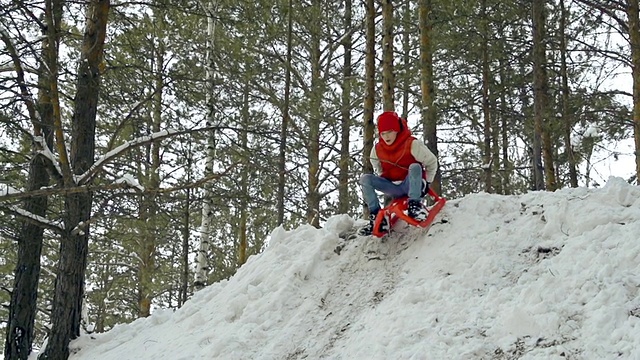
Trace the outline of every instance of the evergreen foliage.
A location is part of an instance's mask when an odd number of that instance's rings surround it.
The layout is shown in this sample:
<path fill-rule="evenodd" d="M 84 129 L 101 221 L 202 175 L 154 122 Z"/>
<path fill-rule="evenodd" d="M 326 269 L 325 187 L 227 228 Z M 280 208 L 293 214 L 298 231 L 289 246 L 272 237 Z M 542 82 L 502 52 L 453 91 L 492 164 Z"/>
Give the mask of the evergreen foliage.
<path fill-rule="evenodd" d="M 85 331 L 105 331 L 120 323 L 132 321 L 156 308 L 178 308 L 194 293 L 193 276 L 205 195 L 212 205 L 208 284 L 229 278 L 246 260 L 268 246 L 268 235 L 278 224 L 288 229 L 306 222 L 318 226 L 340 210 L 357 217 L 363 211 L 357 180 L 368 164 L 363 164 L 365 105 L 366 10 L 361 2 L 353 2 L 350 26 L 345 25 L 345 3 L 324 0 L 290 1 L 216 0 L 212 15 L 205 8 L 209 2 L 156 0 L 145 3 L 117 3 L 110 8 L 96 124 L 95 147 L 96 161 L 119 147 L 129 147 L 101 167 L 94 177 L 84 304 L 87 310 L 82 326 Z M 533 189 L 534 90 L 531 3 L 490 0 L 478 2 L 432 0 L 393 2 L 395 110 L 407 116 L 417 138 L 427 132 L 420 118 L 422 109 L 419 16 L 420 7 L 429 6 L 437 137 L 443 195 L 451 199 L 482 190 L 512 195 Z M 622 8 L 604 12 L 596 3 L 584 0 L 565 4 L 566 12 L 560 11 L 560 1 L 546 1 L 545 39 L 548 112 L 544 119 L 550 139 L 552 165 L 558 188 L 572 186 L 570 156 L 575 158 L 578 184 L 593 187 L 594 153 L 612 151 L 609 156 L 619 156 L 622 150 L 611 150 L 611 144 L 633 138 L 632 95 L 612 86 L 631 65 L 630 45 L 619 20 L 627 21 Z M 20 227 L 27 220 L 14 211 L 26 198 L 5 193 L 2 189 L 26 190 L 35 135 L 13 60 L 15 56 L 27 67 L 24 82 L 31 97 L 37 97 L 39 78 L 46 74 L 41 66 L 38 19 L 50 0 L 35 0 L 33 8 L 20 1 L 0 0 L 0 176 L 0 328 L 5 328 L 18 253 L 16 244 Z M 84 4 L 64 2 L 57 64 L 62 125 L 65 132 L 70 132 L 84 19 Z M 61 239 L 50 228 L 44 231 L 34 343 L 37 349 L 48 332 Z M 290 104 L 285 157 L 283 224 L 278 221 L 278 159 L 285 106 L 288 15 L 292 15 Z M 382 34 L 381 3 L 376 1 L 375 82 L 375 114 L 382 110 Z M 59 179 L 52 178 L 45 191 L 50 200 L 45 213 L 48 221 L 59 223 L 66 213 Z M 207 16 L 214 16 L 217 25 L 213 42 L 213 87 L 206 83 Z M 340 159 L 348 159 L 347 199 L 339 198 Z M 204 179 L 208 140 L 213 133 L 215 149 L 211 179 Z M 351 71 L 344 72 L 345 37 L 351 38 Z M 207 129 L 207 90 L 213 98 L 214 127 Z M 164 131 L 177 131 L 172 135 L 131 146 L 131 142 Z M 341 136 L 345 124 L 349 129 L 346 147 Z M 566 88 L 563 82 L 562 58 L 566 59 Z M 140 187 L 121 185 L 136 182 Z"/>

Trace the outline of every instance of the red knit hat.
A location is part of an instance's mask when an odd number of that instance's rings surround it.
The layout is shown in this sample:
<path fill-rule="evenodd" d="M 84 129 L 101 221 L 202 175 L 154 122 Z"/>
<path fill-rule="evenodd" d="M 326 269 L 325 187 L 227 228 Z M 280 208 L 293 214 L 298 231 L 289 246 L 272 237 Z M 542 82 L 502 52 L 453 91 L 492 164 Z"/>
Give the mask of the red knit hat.
<path fill-rule="evenodd" d="M 401 120 L 397 113 L 392 111 L 386 111 L 378 116 L 377 121 L 378 132 L 381 133 L 388 131 L 393 131 L 400 132 L 401 128 Z"/>

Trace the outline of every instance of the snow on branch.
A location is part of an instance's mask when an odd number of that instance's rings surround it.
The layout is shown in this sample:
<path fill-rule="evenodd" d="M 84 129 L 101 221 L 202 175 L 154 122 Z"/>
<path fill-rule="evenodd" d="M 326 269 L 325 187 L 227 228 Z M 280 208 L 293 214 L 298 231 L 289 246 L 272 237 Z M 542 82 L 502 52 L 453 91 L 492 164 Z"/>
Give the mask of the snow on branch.
<path fill-rule="evenodd" d="M 14 205 L 11 205 L 7 207 L 0 207 L 0 209 L 7 213 L 12 214 L 26 221 L 41 227 L 47 229 L 51 230 L 57 233 L 62 233 L 64 229 L 64 225 L 61 223 L 55 222 L 38 215 L 34 214 Z"/>
<path fill-rule="evenodd" d="M 20 191 L 6 184 L 0 184 L 0 197 L 9 195 L 10 194 L 15 194 L 20 193 Z"/>
<path fill-rule="evenodd" d="M 33 139 L 35 143 L 37 143 L 40 147 L 39 154 L 43 155 L 47 159 L 48 159 L 57 172 L 60 178 L 62 175 L 62 171 L 57 161 L 55 156 L 47 144 L 43 136 L 35 136 Z"/>
<path fill-rule="evenodd" d="M 205 128 L 186 130 L 169 129 L 131 140 L 115 148 L 107 153 L 101 158 L 96 161 L 86 172 L 80 175 L 76 176 L 76 184 L 83 185 L 88 184 L 107 163 L 135 147 L 141 146 L 173 136 L 211 129 L 209 126 Z"/>
<path fill-rule="evenodd" d="M 66 196 L 73 194 L 102 191 L 107 191 L 121 189 L 130 189 L 130 184 L 120 182 L 122 183 L 97 186 L 79 186 L 68 188 L 55 187 L 41 188 L 41 189 L 24 192 L 20 191 L 5 193 L 0 192 L 0 202 L 22 199 L 30 197 L 59 195 Z"/>
<path fill-rule="evenodd" d="M 136 189 L 141 192 L 144 192 L 145 188 L 141 185 L 139 183 L 133 176 L 129 175 L 124 175 L 124 176 L 120 178 L 115 181 L 116 184 L 123 184 L 127 186 L 128 187 Z"/>

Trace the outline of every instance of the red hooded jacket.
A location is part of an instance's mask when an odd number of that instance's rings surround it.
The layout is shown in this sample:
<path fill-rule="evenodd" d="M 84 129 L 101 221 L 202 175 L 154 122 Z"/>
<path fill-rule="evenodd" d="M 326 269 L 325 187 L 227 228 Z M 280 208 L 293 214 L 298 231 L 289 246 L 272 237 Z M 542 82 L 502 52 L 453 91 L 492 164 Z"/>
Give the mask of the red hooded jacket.
<path fill-rule="evenodd" d="M 391 145 L 387 145 L 381 137 L 375 147 L 377 156 L 380 161 L 382 169 L 380 176 L 392 181 L 402 181 L 408 176 L 408 169 L 411 164 L 418 162 L 411 153 L 412 142 L 417 139 L 412 136 L 405 119 L 401 119 L 401 129 L 398 133 L 396 139 Z M 423 177 L 426 175 L 423 168 Z"/>

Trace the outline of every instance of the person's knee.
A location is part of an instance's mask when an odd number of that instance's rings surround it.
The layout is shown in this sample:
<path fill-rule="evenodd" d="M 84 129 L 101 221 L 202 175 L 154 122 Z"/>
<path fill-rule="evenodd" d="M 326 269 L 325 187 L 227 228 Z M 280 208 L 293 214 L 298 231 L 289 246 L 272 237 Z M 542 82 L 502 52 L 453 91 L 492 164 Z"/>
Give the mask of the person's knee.
<path fill-rule="evenodd" d="M 371 184 L 371 180 L 376 176 L 372 174 L 362 174 L 360 178 L 360 185 L 366 186 L 370 186 Z"/>
<path fill-rule="evenodd" d="M 408 171 L 412 174 L 421 174 L 422 172 L 422 168 L 421 164 L 417 163 L 414 163 L 410 165 Z"/>

